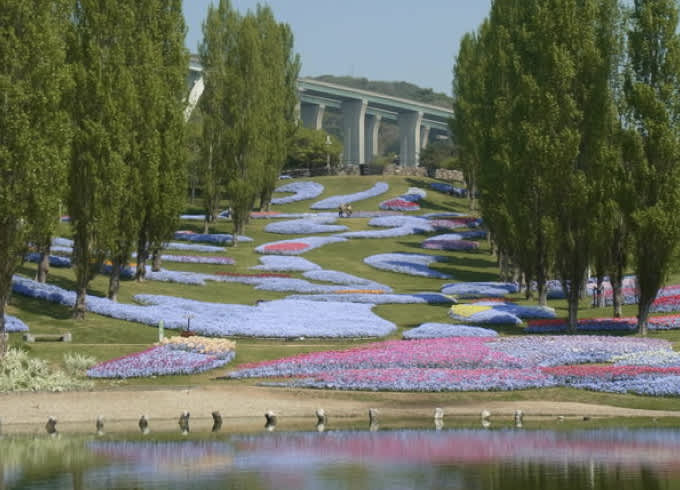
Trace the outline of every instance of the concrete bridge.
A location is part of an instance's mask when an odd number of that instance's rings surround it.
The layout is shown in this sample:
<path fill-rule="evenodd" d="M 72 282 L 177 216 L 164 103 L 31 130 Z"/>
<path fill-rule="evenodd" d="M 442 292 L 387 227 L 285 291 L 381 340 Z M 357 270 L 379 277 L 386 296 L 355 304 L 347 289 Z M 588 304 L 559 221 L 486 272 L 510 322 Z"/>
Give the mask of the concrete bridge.
<path fill-rule="evenodd" d="M 306 78 L 299 78 L 297 83 L 299 94 L 299 116 L 304 126 L 321 130 L 325 109 L 340 111 L 343 117 L 344 141 L 343 164 L 361 164 L 368 163 L 378 155 L 378 137 L 382 120 L 396 122 L 399 128 L 400 150 L 400 163 L 405 166 L 418 166 L 420 150 L 426 147 L 431 133 L 449 134 L 448 120 L 453 116 L 453 111 L 448 108 L 430 105 L 419 102 Z M 202 68 L 196 57 L 191 57 L 188 82 L 191 89 L 185 114 L 186 120 L 198 101 L 203 90 Z"/>

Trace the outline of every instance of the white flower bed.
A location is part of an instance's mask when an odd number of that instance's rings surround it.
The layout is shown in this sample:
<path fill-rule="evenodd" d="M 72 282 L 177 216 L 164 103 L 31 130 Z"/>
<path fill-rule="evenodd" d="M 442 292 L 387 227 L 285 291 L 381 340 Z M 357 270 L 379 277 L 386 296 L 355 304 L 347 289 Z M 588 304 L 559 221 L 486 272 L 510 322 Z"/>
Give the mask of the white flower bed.
<path fill-rule="evenodd" d="M 267 243 L 259 246 L 254 249 L 257 253 L 264 254 L 298 255 L 321 246 L 332 243 L 344 242 L 347 239 L 336 236 L 323 237 L 319 236 L 313 236 Z"/>
<path fill-rule="evenodd" d="M 424 323 L 417 327 L 403 332 L 403 339 L 445 338 L 448 337 L 497 337 L 498 333 L 495 330 L 473 326 L 441 323 Z"/>
<path fill-rule="evenodd" d="M 302 279 L 290 278 L 270 278 L 265 281 L 262 281 L 254 288 L 260 290 L 286 292 L 293 292 L 313 294 L 318 294 L 333 293 L 339 289 L 339 285 L 327 285 L 315 284 Z M 361 288 L 361 285 L 354 285 L 353 289 Z"/>
<path fill-rule="evenodd" d="M 270 223 L 265 226 L 264 231 L 272 233 L 293 235 L 298 234 L 311 234 L 347 231 L 348 227 L 343 225 L 332 225 L 338 218 L 334 216 L 318 216 L 320 217 L 305 218 L 288 221 Z"/>
<path fill-rule="evenodd" d="M 321 270 L 320 266 L 308 260 L 301 257 L 291 256 L 265 255 L 259 258 L 261 265 L 253 266 L 249 269 L 277 272 L 302 272 L 316 270 Z"/>
<path fill-rule="evenodd" d="M 307 301 L 280 300 L 264 302 L 256 306 L 210 303 L 168 296 L 138 295 L 133 298 L 143 305 L 134 305 L 113 302 L 107 299 L 87 295 L 86 306 L 88 311 L 113 318 L 155 326 L 163 319 L 166 329 L 185 329 L 187 322 L 187 314 L 192 315 L 191 330 L 199 334 L 209 336 L 301 337 L 381 337 L 387 335 L 396 328 L 394 324 L 379 317 L 371 311 L 371 304 L 323 303 Z M 22 294 L 73 307 L 77 294 L 52 285 L 43 284 L 15 275 L 13 285 L 15 293 Z"/>
<path fill-rule="evenodd" d="M 61 237 L 54 237 L 51 242 L 53 246 L 60 246 L 72 248 L 74 245 L 74 241 L 71 239 L 69 239 Z"/>
<path fill-rule="evenodd" d="M 441 289 L 442 293 L 449 295 L 454 295 L 464 297 L 502 297 L 508 294 L 519 292 L 519 286 L 514 283 L 490 282 L 463 282 L 446 284 Z"/>
<path fill-rule="evenodd" d="M 275 192 L 284 193 L 284 192 L 293 193 L 293 195 L 279 198 L 275 198 L 271 200 L 271 204 L 276 205 L 284 204 L 316 198 L 323 192 L 324 186 L 315 182 L 306 181 L 304 182 L 295 182 L 283 185 L 275 189 Z"/>
<path fill-rule="evenodd" d="M 429 268 L 429 264 L 436 262 L 447 262 L 447 257 L 422 254 L 400 253 L 386 253 L 371 256 L 364 258 L 364 262 L 369 265 L 378 269 L 420 276 L 435 278 L 450 279 L 450 275 L 433 270 Z"/>
<path fill-rule="evenodd" d="M 4 326 L 6 332 L 10 333 L 21 332 L 25 332 L 29 330 L 28 326 L 24 322 L 18 318 L 11 315 L 5 314 L 4 317 L 5 322 Z"/>
<path fill-rule="evenodd" d="M 384 227 L 389 228 L 384 230 L 366 230 L 340 233 L 334 236 L 346 238 L 392 238 L 410 235 L 434 232 L 435 228 L 425 219 L 419 217 L 396 215 L 382 216 L 371 219 L 368 223 L 369 226 Z"/>
<path fill-rule="evenodd" d="M 335 283 L 335 284 L 352 285 L 358 285 L 365 289 L 378 289 L 391 292 L 393 290 L 388 286 L 384 285 L 371 280 L 361 278 L 344 272 L 328 270 L 312 270 L 302 273 L 304 277 L 311 280 Z"/>
<path fill-rule="evenodd" d="M 311 206 L 311 209 L 336 209 L 343 204 L 346 204 L 371 198 L 385 193 L 389 188 L 388 184 L 383 182 L 377 182 L 372 188 L 365 191 L 359 192 L 353 194 L 334 196 L 324 199 L 315 203 Z"/>

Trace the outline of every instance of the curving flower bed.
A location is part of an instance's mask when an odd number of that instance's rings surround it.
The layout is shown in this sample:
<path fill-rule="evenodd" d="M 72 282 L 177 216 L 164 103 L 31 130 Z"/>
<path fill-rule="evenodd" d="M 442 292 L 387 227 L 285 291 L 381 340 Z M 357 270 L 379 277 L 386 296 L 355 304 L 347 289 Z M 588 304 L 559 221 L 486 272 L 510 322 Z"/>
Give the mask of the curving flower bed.
<path fill-rule="evenodd" d="M 283 193 L 293 193 L 293 195 L 282 197 L 274 198 L 270 201 L 272 205 L 280 205 L 305 200 L 313 199 L 322 194 L 324 190 L 324 186 L 318 183 L 309 181 L 304 181 L 302 182 L 294 182 L 277 187 L 274 192 Z"/>
<path fill-rule="evenodd" d="M 483 324 L 511 324 L 520 325 L 523 318 L 555 318 L 555 311 L 553 308 L 541 306 L 526 306 L 490 300 L 491 301 L 479 301 L 469 304 L 463 304 L 453 305 L 448 314 L 457 321 L 464 321 Z"/>
<path fill-rule="evenodd" d="M 497 337 L 498 333 L 494 330 L 485 328 L 465 325 L 440 323 L 423 323 L 417 327 L 404 331 L 403 337 L 405 339 L 445 338 L 450 337 Z"/>
<path fill-rule="evenodd" d="M 303 273 L 303 277 L 311 280 L 327 282 L 346 285 L 361 286 L 361 289 L 372 289 L 379 290 L 383 292 L 390 292 L 393 290 L 388 286 L 384 285 L 371 280 L 361 278 L 344 272 L 328 270 L 311 270 Z"/>
<path fill-rule="evenodd" d="M 389 188 L 388 184 L 383 182 L 378 182 L 373 187 L 368 190 L 346 195 L 333 196 L 314 203 L 311 207 L 311 209 L 336 209 L 341 205 L 363 200 L 378 196 L 386 192 Z"/>
<path fill-rule="evenodd" d="M 225 247 L 189 243 L 175 242 L 170 242 L 163 245 L 164 250 L 179 250 L 183 251 L 204 252 L 223 252 L 226 250 Z"/>
<path fill-rule="evenodd" d="M 251 269 L 258 270 L 292 272 L 301 272 L 315 270 L 321 270 L 320 266 L 302 257 L 290 256 L 266 255 L 259 258 L 261 265 L 251 267 Z"/>
<path fill-rule="evenodd" d="M 100 363 L 87 370 L 87 376 L 93 378 L 122 378 L 185 374 L 194 374 L 224 366 L 235 357 L 235 342 L 219 339 L 209 339 L 197 336 L 187 338 L 177 337 L 167 339 L 160 344 L 154 346 L 149 349 Z"/>
<path fill-rule="evenodd" d="M 426 193 L 424 190 L 417 188 L 409 188 L 407 192 L 399 197 L 387 200 L 380 203 L 378 207 L 382 210 L 401 211 L 415 211 L 420 209 L 418 202 L 426 197 Z"/>
<path fill-rule="evenodd" d="M 218 265 L 235 265 L 235 259 L 228 257 L 202 256 L 165 254 L 164 254 L 161 256 L 161 260 L 165 262 L 187 263 L 213 264 Z"/>
<path fill-rule="evenodd" d="M 275 222 L 267 224 L 264 229 L 265 232 L 281 234 L 311 234 L 347 231 L 348 227 L 343 225 L 332 225 L 337 219 L 335 216 L 322 216 L 320 217 L 306 218 L 280 222 Z"/>
<path fill-rule="evenodd" d="M 23 321 L 16 317 L 11 315 L 5 314 L 4 317 L 5 322 L 4 324 L 5 332 L 10 333 L 23 332 L 27 332 L 29 329 L 27 325 Z"/>
<path fill-rule="evenodd" d="M 311 237 L 304 237 L 296 239 L 285 240 L 264 244 L 259 246 L 254 249 L 257 253 L 264 254 L 293 255 L 297 255 L 322 246 L 327 244 L 343 242 L 347 239 L 338 236 L 322 237 L 313 236 Z"/>
<path fill-rule="evenodd" d="M 479 243 L 467 240 L 447 239 L 436 237 L 431 237 L 422 242 L 421 246 L 426 249 L 441 250 L 464 251 L 479 250 Z"/>
<path fill-rule="evenodd" d="M 447 257 L 423 254 L 401 253 L 386 253 L 374 255 L 364 258 L 364 263 L 369 265 L 378 269 L 412 275 L 435 278 L 450 279 L 449 275 L 429 268 L 430 264 L 436 262 L 447 262 Z"/>
<path fill-rule="evenodd" d="M 71 258 L 54 255 L 49 255 L 48 258 L 49 265 L 52 267 L 63 268 L 70 268 L 72 265 Z M 29 262 L 35 263 L 39 263 L 41 259 L 41 254 L 39 253 L 32 252 L 25 255 L 24 259 Z"/>
<path fill-rule="evenodd" d="M 444 294 L 470 298 L 477 297 L 502 297 L 510 294 L 519 292 L 519 286 L 515 283 L 489 282 L 462 282 L 460 283 L 451 283 L 443 285 L 441 290 Z"/>
<path fill-rule="evenodd" d="M 601 331 L 624 332 L 632 332 L 637 330 L 637 318 L 633 317 L 623 317 L 621 318 L 591 318 L 579 319 L 577 326 L 577 331 Z M 548 319 L 544 320 L 533 320 L 528 322 L 528 326 L 525 330 L 526 333 L 562 333 L 568 331 L 568 325 L 565 319 Z M 674 315 L 666 315 L 652 316 L 648 318 L 648 330 L 667 330 L 680 328 L 680 314 Z"/>
<path fill-rule="evenodd" d="M 371 304 L 375 305 L 380 304 L 451 304 L 452 300 L 447 296 L 436 293 L 391 294 L 386 292 L 377 291 L 371 292 L 365 292 L 354 290 L 336 290 L 326 294 L 294 295 L 289 296 L 285 299 L 330 302 L 339 302 Z"/>
<path fill-rule="evenodd" d="M 232 234 L 209 234 L 197 233 L 190 231 L 177 231 L 174 235 L 174 239 L 193 242 L 199 242 L 221 244 L 233 243 L 234 238 Z M 236 238 L 238 242 L 253 242 L 252 238 L 245 236 L 237 236 Z"/>

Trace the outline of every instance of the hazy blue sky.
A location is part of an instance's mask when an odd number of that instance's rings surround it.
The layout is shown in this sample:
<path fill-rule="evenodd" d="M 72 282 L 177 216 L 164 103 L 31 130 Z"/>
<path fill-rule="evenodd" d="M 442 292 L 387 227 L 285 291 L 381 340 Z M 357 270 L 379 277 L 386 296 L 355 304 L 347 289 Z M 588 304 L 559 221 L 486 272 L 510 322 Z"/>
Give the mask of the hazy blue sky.
<path fill-rule="evenodd" d="M 330 75 L 350 75 L 374 80 L 405 81 L 451 95 L 452 65 L 463 33 L 475 30 L 488 13 L 491 0 L 350 0 L 232 0 L 232 5 L 244 12 L 260 3 L 269 4 L 278 20 L 290 24 L 295 37 L 295 48 L 302 58 L 302 76 Z M 201 24 L 211 0 L 183 0 L 185 17 L 188 25 L 187 47 L 195 53 L 202 37 Z"/>

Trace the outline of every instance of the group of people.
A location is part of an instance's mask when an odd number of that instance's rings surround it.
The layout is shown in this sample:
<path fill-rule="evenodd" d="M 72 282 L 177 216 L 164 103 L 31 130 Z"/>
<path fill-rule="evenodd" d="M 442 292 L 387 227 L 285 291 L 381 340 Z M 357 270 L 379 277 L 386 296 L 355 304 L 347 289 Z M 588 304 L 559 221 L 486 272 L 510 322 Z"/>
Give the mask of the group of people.
<path fill-rule="evenodd" d="M 342 203 L 338 208 L 338 216 L 341 217 L 351 217 L 352 213 L 352 208 L 351 204 L 346 204 Z"/>

